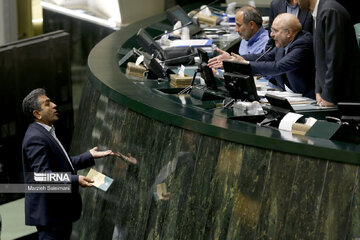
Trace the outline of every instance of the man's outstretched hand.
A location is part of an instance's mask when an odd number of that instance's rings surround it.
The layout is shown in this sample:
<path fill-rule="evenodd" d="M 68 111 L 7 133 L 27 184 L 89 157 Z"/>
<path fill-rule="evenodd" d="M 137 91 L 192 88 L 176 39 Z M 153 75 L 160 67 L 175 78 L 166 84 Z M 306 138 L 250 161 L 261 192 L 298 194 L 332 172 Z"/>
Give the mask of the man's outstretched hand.
<path fill-rule="evenodd" d="M 90 149 L 90 151 L 89 151 L 93 157 L 94 158 L 100 158 L 108 156 L 112 156 L 115 154 L 111 151 L 113 150 L 100 151 L 96 151 L 98 150 L 98 147 L 93 147 L 95 148 Z"/>
<path fill-rule="evenodd" d="M 93 182 L 95 181 L 87 177 L 80 175 L 79 176 L 79 185 L 81 185 L 83 187 L 91 187 Z"/>
<path fill-rule="evenodd" d="M 211 58 L 208 62 L 208 66 L 211 68 L 223 68 L 223 64 L 222 61 L 225 60 L 231 59 L 233 58 L 230 54 L 225 51 L 222 50 L 218 48 L 216 49 L 219 54 L 218 56 Z"/>

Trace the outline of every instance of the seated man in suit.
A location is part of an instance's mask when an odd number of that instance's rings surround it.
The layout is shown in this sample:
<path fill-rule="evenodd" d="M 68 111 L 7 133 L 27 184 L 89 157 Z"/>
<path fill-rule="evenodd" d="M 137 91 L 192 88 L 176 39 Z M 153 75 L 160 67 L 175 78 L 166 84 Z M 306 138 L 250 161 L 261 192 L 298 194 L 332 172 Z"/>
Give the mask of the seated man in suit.
<path fill-rule="evenodd" d="M 217 68 L 222 68 L 222 60 L 229 59 L 241 62 L 246 62 L 250 64 L 255 75 L 271 75 L 275 80 L 275 84 L 284 90 L 291 91 L 297 93 L 302 93 L 305 97 L 315 98 L 314 87 L 314 80 L 315 74 L 313 52 L 312 46 L 313 42 L 311 34 L 307 32 L 302 31 L 301 25 L 299 21 L 293 14 L 284 13 L 277 16 L 273 23 L 271 36 L 275 41 L 276 47 L 264 54 L 253 54 L 240 56 L 233 53 L 229 54 L 219 49 L 220 55 L 209 60 L 208 67 Z"/>
<path fill-rule="evenodd" d="M 83 187 L 88 187 L 92 186 L 92 180 L 86 177 L 77 174 L 77 170 L 89 167 L 95 164 L 94 158 L 99 158 L 115 154 L 111 150 L 103 151 L 97 151 L 97 147 L 78 156 L 70 157 L 56 136 L 53 123 L 58 120 L 58 113 L 56 109 L 56 105 L 47 97 L 44 89 L 35 89 L 26 96 L 23 101 L 23 109 L 24 113 L 32 122 L 29 126 L 25 134 L 23 141 L 22 150 L 23 164 L 25 179 L 26 183 L 32 183 L 34 179 L 30 179 L 29 173 L 40 173 L 63 172 L 71 173 L 71 193 L 25 193 L 25 221 L 26 225 L 36 226 L 38 233 L 39 239 L 60 239 L 62 240 L 69 239 L 72 231 L 72 222 L 80 218 L 82 206 L 81 199 L 79 192 L 79 185 Z"/>
<path fill-rule="evenodd" d="M 312 16 L 310 11 L 308 11 L 301 9 L 300 8 L 298 4 L 298 0 L 273 0 L 270 5 L 269 24 L 269 26 L 272 26 L 272 24 L 276 16 L 282 13 L 290 13 L 296 16 L 299 20 L 302 26 L 302 30 L 312 33 L 313 29 L 313 21 Z M 275 46 L 275 42 L 271 37 L 266 48 L 273 47 Z M 269 31 L 269 34 L 271 34 L 271 31 Z"/>
<path fill-rule="evenodd" d="M 235 17 L 236 26 L 235 30 L 240 36 L 242 38 L 239 49 L 239 55 L 250 54 L 254 54 L 261 53 L 265 51 L 265 47 L 269 39 L 268 33 L 262 26 L 262 16 L 258 10 L 250 6 L 244 6 L 237 11 Z"/>

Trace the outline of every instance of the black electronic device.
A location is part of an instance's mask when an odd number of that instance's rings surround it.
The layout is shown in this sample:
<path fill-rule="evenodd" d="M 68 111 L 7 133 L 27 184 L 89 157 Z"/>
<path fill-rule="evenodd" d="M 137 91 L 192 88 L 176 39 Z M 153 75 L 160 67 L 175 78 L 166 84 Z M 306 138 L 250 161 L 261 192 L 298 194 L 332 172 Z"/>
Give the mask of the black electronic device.
<path fill-rule="evenodd" d="M 247 75 L 251 77 L 253 77 L 253 73 L 251 67 L 251 65 L 247 63 L 237 62 L 229 60 L 224 60 L 223 63 L 223 65 L 225 72 L 238 73 L 243 75 Z"/>
<path fill-rule="evenodd" d="M 287 113 L 291 112 L 295 112 L 291 105 L 286 98 L 276 96 L 269 94 L 265 94 L 266 99 L 267 99 L 270 104 L 270 106 L 263 106 L 263 107 L 266 117 L 261 123 L 258 124 L 261 126 L 268 126 L 275 127 L 277 128 L 281 120 Z"/>
<path fill-rule="evenodd" d="M 250 101 L 256 101 L 260 100 L 259 96 L 258 96 L 253 76 L 250 64 L 247 64 L 225 60 L 224 59 L 223 64 L 225 72 L 224 74 L 225 82 L 225 87 L 229 92 L 230 96 L 235 99 L 245 100 Z"/>
<path fill-rule="evenodd" d="M 164 59 L 164 64 L 168 66 L 177 66 L 182 64 L 185 65 L 190 65 L 194 64 L 194 57 L 196 54 L 193 47 L 171 47 L 166 49 L 165 48 L 164 54 L 165 52 Z"/>
<path fill-rule="evenodd" d="M 346 102 L 340 102 L 337 104 L 341 116 L 341 120 L 344 121 L 350 121 L 359 122 L 360 124 L 360 103 Z"/>
<path fill-rule="evenodd" d="M 357 142 L 357 144 L 360 140 L 360 103 L 346 102 L 340 102 L 336 105 L 338 105 L 339 112 L 341 117 L 341 122 L 346 125 L 347 125 L 350 130 L 351 134 L 347 134 L 347 139 L 348 139 L 352 142 Z"/>
<path fill-rule="evenodd" d="M 253 78 L 247 75 L 243 75 L 238 73 L 233 73 L 225 72 L 224 75 L 225 83 L 225 87 L 229 92 L 230 96 L 234 99 L 239 100 L 256 101 L 260 100 L 259 96 L 257 94 L 256 89 Z"/>
<path fill-rule="evenodd" d="M 147 78 L 150 79 L 168 79 L 169 75 L 170 74 L 174 74 L 174 72 L 165 66 L 162 65 L 159 59 L 155 58 L 155 57 L 148 54 L 147 53 L 136 50 L 137 54 L 140 54 L 144 56 L 144 64 L 145 66 L 149 71 L 147 75 Z"/>
<path fill-rule="evenodd" d="M 142 28 L 140 28 L 137 34 L 137 41 L 141 48 L 148 53 L 153 55 L 156 59 L 157 58 L 161 60 L 164 60 L 165 56 L 165 55 L 164 51 L 158 43 L 156 43 L 154 39 Z"/>
<path fill-rule="evenodd" d="M 182 64 L 189 65 L 193 63 L 193 59 L 194 55 L 193 48 L 189 47 L 171 47 L 164 49 L 160 48 L 162 47 L 157 43 L 155 41 L 145 30 L 141 28 L 137 34 L 137 40 L 141 48 L 146 52 L 156 58 L 160 60 L 164 61 L 165 65 L 169 66 Z"/>
<path fill-rule="evenodd" d="M 171 24 L 175 24 L 178 20 L 179 21 L 182 23 L 182 26 L 188 26 L 190 31 L 190 35 L 194 35 L 202 30 L 198 24 L 193 21 L 179 5 L 177 5 L 173 7 L 166 10 L 166 14 L 168 19 L 171 23 Z"/>
<path fill-rule="evenodd" d="M 209 60 L 208 55 L 202 48 L 199 48 L 197 49 L 200 60 L 199 69 L 201 76 L 205 81 L 205 83 L 208 89 L 215 90 L 217 89 L 216 84 L 216 82 L 213 74 L 212 69 L 207 66 L 208 60 Z"/>
<path fill-rule="evenodd" d="M 265 94 L 266 99 L 267 99 L 271 106 L 269 107 L 272 109 L 277 112 L 282 114 L 285 115 L 290 112 L 295 112 L 295 111 L 287 99 L 285 98 L 269 94 Z"/>

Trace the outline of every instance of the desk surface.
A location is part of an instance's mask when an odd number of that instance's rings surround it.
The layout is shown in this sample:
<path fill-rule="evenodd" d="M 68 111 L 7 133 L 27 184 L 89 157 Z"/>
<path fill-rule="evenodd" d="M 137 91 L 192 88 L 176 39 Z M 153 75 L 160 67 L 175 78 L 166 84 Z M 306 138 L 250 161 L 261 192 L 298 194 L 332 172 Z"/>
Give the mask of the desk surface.
<path fill-rule="evenodd" d="M 165 123 L 217 138 L 248 145 L 306 156 L 355 164 L 360 164 L 360 146 L 348 143 L 294 135 L 290 133 L 268 128 L 259 127 L 253 124 L 229 119 L 216 115 L 213 111 L 209 111 L 194 105 L 185 104 L 180 100 L 174 100 L 173 96 L 156 91 L 148 86 L 155 84 L 164 84 L 147 81 L 135 81 L 128 78 L 119 67 L 117 63 L 119 59 L 118 53 L 120 48 L 123 52 L 127 49 L 131 49 L 135 43 L 135 35 L 140 27 L 149 27 L 145 30 L 155 35 L 160 33 L 166 26 L 164 13 L 138 22 L 129 26 L 125 27 L 102 40 L 91 52 L 88 59 L 89 79 L 96 88 L 104 95 L 116 102 L 146 116 Z"/>

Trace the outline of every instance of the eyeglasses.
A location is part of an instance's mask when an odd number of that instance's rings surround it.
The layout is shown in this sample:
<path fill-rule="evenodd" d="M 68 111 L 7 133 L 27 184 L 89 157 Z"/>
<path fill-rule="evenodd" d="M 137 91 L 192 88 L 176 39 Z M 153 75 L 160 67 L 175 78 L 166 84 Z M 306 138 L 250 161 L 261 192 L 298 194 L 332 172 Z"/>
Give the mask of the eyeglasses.
<path fill-rule="evenodd" d="M 272 31 L 275 35 L 276 34 L 281 31 L 286 31 L 289 29 L 277 29 L 271 28 L 271 33 Z"/>

